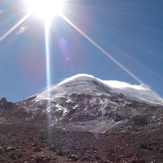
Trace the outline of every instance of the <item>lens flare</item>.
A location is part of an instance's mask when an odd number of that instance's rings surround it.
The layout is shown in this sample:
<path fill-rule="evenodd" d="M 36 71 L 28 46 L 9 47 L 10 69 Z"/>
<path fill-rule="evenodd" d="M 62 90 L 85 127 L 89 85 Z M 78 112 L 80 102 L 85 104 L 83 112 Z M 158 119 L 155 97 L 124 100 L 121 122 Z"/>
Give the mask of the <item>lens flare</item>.
<path fill-rule="evenodd" d="M 60 49 L 65 60 L 68 61 L 70 60 L 68 53 L 68 45 L 67 41 L 63 38 L 59 41 L 58 45 Z"/>

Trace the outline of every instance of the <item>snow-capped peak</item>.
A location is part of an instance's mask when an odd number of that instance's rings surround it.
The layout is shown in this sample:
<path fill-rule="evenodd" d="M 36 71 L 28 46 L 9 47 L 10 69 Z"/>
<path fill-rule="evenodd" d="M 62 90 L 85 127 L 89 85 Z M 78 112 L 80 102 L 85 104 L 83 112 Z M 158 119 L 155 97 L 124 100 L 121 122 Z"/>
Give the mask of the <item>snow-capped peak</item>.
<path fill-rule="evenodd" d="M 117 126 L 122 125 L 128 121 L 132 117 L 141 115 L 145 113 L 149 108 L 153 111 L 154 105 L 163 105 L 163 99 L 157 95 L 152 91 L 148 88 L 141 85 L 132 85 L 127 83 L 115 81 L 106 81 L 96 78 L 93 76 L 84 74 L 80 74 L 67 79 L 56 85 L 38 94 L 17 103 L 18 108 L 22 108 L 23 112 L 27 112 L 27 119 L 33 121 L 43 122 L 47 120 L 50 125 L 54 125 L 58 127 L 65 128 L 68 130 L 80 130 L 93 132 L 95 131 L 104 132 L 112 129 Z M 156 106 L 156 113 L 160 106 Z"/>
<path fill-rule="evenodd" d="M 67 92 L 71 92 L 76 91 L 81 93 L 87 91 L 93 92 L 94 91 L 99 91 L 99 94 L 101 90 L 102 92 L 107 94 L 109 89 L 112 93 L 122 94 L 126 96 L 128 98 L 133 100 L 137 100 L 148 103 L 152 104 L 156 104 L 163 105 L 163 99 L 160 97 L 150 89 L 148 87 L 141 85 L 132 85 L 128 83 L 112 80 L 106 81 L 108 80 L 102 80 L 95 77 L 91 75 L 83 74 L 79 74 L 74 76 L 73 76 L 64 80 L 57 85 L 52 87 L 41 93 L 37 95 L 37 100 L 42 99 L 53 98 L 60 97 Z M 46 96 L 50 94 L 50 97 Z"/>

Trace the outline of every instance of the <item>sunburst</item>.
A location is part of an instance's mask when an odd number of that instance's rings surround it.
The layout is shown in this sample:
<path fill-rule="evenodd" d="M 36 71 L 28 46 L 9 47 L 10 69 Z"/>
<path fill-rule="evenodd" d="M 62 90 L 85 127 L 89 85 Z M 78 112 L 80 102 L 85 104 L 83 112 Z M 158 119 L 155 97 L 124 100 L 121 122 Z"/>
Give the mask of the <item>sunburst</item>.
<path fill-rule="evenodd" d="M 44 20 L 44 21 L 48 21 L 55 17 L 55 16 L 60 14 L 62 12 L 64 5 L 65 0 L 26 0 L 25 3 L 26 1 L 26 6 L 28 11 L 32 14 Z"/>

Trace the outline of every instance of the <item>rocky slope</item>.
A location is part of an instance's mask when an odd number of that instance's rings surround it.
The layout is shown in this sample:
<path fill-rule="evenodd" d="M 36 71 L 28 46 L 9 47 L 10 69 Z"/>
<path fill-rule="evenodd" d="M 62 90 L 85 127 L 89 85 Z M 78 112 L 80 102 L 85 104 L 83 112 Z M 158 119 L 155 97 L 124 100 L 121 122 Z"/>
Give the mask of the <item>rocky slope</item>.
<path fill-rule="evenodd" d="M 61 163 L 74 162 L 106 163 L 162 163 L 163 159 L 163 139 L 162 134 L 163 128 L 161 127 L 150 130 L 147 129 L 143 130 L 139 130 L 139 132 L 131 133 L 122 133 L 118 132 L 106 133 L 100 133 L 96 132 L 92 133 L 88 132 L 65 131 L 60 129 L 52 128 L 50 134 L 47 127 L 42 125 L 22 124 L 0 124 L 0 162 L 5 163 Z M 135 124 L 135 128 L 137 128 L 137 124 Z"/>

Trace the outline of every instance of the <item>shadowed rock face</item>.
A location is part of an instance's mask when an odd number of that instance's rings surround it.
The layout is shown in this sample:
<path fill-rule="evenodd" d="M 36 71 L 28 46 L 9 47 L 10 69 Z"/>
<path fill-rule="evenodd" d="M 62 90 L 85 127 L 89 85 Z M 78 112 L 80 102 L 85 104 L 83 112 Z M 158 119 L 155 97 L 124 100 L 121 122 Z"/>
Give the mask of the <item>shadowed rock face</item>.
<path fill-rule="evenodd" d="M 153 119 L 159 119 L 160 114 L 159 113 L 162 106 L 156 106 L 128 99 L 122 94 L 117 94 L 113 93 L 107 94 L 101 94 L 94 92 L 90 94 L 89 90 L 81 93 L 76 91 L 64 93 L 61 97 L 57 97 L 52 100 L 48 100 L 44 99 L 43 100 L 35 101 L 35 98 L 23 100 L 15 104 L 15 109 L 14 114 L 20 117 L 24 121 L 36 123 L 49 123 L 54 126 L 68 130 L 87 131 L 91 132 L 95 131 L 102 132 L 109 132 L 114 129 L 121 131 L 127 130 L 122 127 L 131 120 L 137 127 L 147 126 L 157 120 Z"/>
<path fill-rule="evenodd" d="M 8 102 L 5 97 L 3 98 L 1 98 L 0 103 L 0 108 L 9 109 L 13 108 L 13 103 L 12 102 Z"/>

